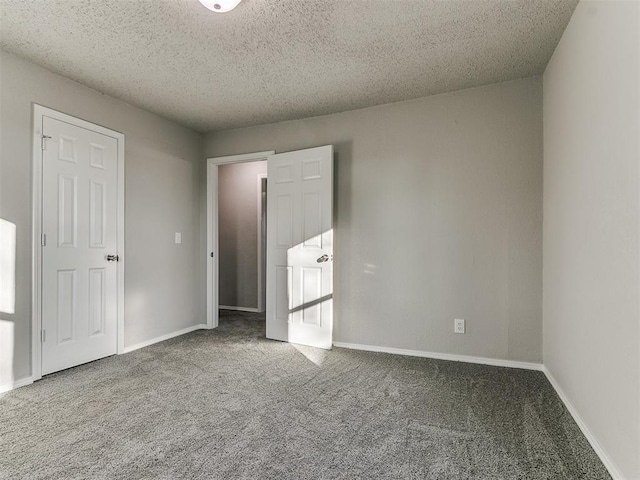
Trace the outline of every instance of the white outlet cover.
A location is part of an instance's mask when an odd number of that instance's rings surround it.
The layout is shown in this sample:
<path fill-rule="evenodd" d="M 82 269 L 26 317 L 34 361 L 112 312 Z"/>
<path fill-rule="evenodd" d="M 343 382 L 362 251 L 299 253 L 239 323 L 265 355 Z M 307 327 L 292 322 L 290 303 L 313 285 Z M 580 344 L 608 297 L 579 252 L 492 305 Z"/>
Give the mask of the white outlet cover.
<path fill-rule="evenodd" d="M 175 232 L 175 244 L 181 244 L 181 232 Z"/>
<path fill-rule="evenodd" d="M 463 334 L 465 333 L 465 320 L 463 319 L 455 319 L 454 322 L 454 333 Z"/>

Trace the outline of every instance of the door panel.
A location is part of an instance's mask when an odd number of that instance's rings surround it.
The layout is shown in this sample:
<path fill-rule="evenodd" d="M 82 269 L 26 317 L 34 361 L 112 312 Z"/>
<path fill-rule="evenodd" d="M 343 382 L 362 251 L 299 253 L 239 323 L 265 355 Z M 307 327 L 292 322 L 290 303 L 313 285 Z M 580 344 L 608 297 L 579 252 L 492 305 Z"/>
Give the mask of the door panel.
<path fill-rule="evenodd" d="M 107 207 L 107 183 L 103 181 L 90 180 L 90 203 L 89 216 L 90 226 L 90 239 L 89 244 L 90 248 L 105 248 L 105 234 L 107 215 L 106 209 Z"/>
<path fill-rule="evenodd" d="M 42 230 L 49 242 L 42 247 L 42 328 L 44 332 L 42 347 L 42 373 L 46 374 L 117 353 L 117 264 L 106 261 L 106 254 L 117 254 L 117 179 L 118 143 L 117 139 L 49 117 L 43 116 L 42 133 L 48 137 L 43 152 L 43 219 Z"/>
<path fill-rule="evenodd" d="M 58 196 L 58 247 L 65 247 L 74 248 L 78 245 L 76 243 L 77 235 L 77 178 L 75 175 L 59 175 Z"/>
<path fill-rule="evenodd" d="M 76 310 L 77 270 L 58 270 L 57 293 L 57 316 L 55 324 L 57 333 L 57 340 L 58 344 L 74 341 L 74 326 L 76 322 Z"/>
<path fill-rule="evenodd" d="M 91 268 L 89 271 L 89 314 L 90 336 L 102 334 L 105 332 L 106 313 L 105 309 L 106 305 L 105 303 L 107 290 L 106 281 L 106 268 Z"/>
<path fill-rule="evenodd" d="M 333 146 L 326 146 L 268 156 L 268 176 L 271 185 L 268 191 L 267 239 L 267 338 L 331 349 L 332 342 L 333 234 L 332 227 L 333 167 Z"/>

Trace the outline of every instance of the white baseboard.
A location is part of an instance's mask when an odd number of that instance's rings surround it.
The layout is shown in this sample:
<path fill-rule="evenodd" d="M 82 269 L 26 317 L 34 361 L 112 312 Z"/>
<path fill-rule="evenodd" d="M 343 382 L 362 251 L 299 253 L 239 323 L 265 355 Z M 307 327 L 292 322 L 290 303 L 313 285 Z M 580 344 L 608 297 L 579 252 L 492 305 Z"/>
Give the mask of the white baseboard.
<path fill-rule="evenodd" d="M 181 330 L 167 334 L 142 342 L 129 346 L 125 346 L 123 353 L 128 353 L 153 344 L 166 340 L 189 333 L 196 330 L 204 329 L 208 329 L 208 326 L 205 324 L 198 324 L 200 325 L 191 326 Z"/>
<path fill-rule="evenodd" d="M 248 307 L 229 306 L 223 305 L 219 305 L 219 309 L 230 310 L 241 311 L 246 312 L 259 313 L 259 312 L 258 308 Z"/>
<path fill-rule="evenodd" d="M 587 440 L 598 456 L 614 480 L 624 480 L 623 476 L 613 462 L 610 457 L 583 420 L 554 377 L 545 366 L 542 370 L 551 384 Z"/>
<path fill-rule="evenodd" d="M 0 385 L 0 394 L 5 393 L 14 389 L 34 383 L 33 382 L 33 377 L 30 376 L 22 379 L 11 382 L 6 384 Z"/>
<path fill-rule="evenodd" d="M 443 360 L 480 364 L 503 367 L 542 371 L 544 365 L 536 363 L 489 358 L 441 353 L 376 346 L 338 342 L 333 342 L 334 347 L 394 354 Z"/>

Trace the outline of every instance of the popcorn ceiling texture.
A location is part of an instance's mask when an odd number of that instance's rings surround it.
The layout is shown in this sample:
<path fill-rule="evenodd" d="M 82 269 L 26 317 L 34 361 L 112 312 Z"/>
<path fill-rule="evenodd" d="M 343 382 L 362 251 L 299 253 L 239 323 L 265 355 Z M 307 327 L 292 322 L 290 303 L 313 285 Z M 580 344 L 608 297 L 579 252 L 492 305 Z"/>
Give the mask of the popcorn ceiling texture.
<path fill-rule="evenodd" d="M 93 88 L 200 131 L 213 131 L 327 114 L 541 74 L 553 52 L 578 0 L 345 0 L 244 0 L 234 11 L 218 15 L 204 8 L 197 0 L 0 0 L 0 48 Z"/>

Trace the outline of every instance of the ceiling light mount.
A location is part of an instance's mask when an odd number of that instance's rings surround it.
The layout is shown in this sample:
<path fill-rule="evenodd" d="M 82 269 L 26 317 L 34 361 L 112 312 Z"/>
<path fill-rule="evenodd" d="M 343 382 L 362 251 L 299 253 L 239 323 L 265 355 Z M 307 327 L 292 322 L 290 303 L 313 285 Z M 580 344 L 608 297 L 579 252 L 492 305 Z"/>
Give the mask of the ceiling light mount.
<path fill-rule="evenodd" d="M 211 11 L 218 13 L 224 13 L 228 12 L 232 10 L 239 4 L 241 0 L 199 0 L 201 4 Z"/>

